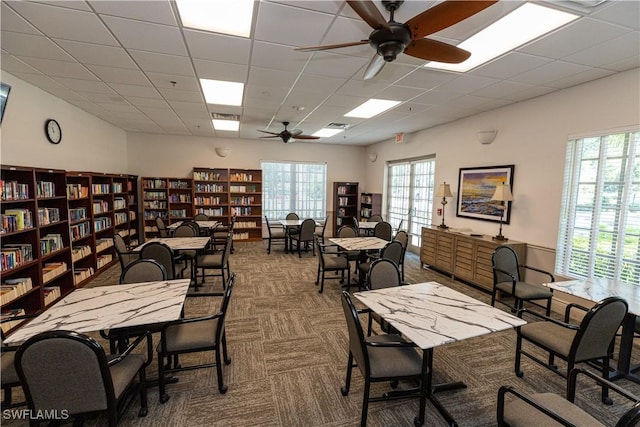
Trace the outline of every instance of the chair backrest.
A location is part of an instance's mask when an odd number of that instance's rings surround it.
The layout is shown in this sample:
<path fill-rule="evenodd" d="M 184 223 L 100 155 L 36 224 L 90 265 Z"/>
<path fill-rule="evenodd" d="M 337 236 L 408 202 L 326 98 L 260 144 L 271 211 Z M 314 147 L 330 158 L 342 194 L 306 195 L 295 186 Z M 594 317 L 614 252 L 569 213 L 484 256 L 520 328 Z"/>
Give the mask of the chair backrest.
<path fill-rule="evenodd" d="M 122 272 L 120 278 L 119 283 L 124 284 L 146 282 L 167 280 L 167 272 L 163 266 L 155 260 L 151 259 L 139 259 L 129 264 Z"/>
<path fill-rule="evenodd" d="M 41 333 L 28 339 L 17 351 L 15 357 L 16 369 L 21 380 L 29 409 L 33 411 L 54 411 L 67 410 L 70 415 L 96 411 L 103 411 L 115 405 L 115 394 L 107 359 L 103 349 L 93 338 L 73 332 L 59 330 Z"/>
<path fill-rule="evenodd" d="M 120 234 L 116 233 L 113 237 L 113 241 L 116 252 L 120 262 L 121 269 L 124 270 L 124 268 L 132 262 L 139 258 L 137 254 L 133 254 L 129 253 L 125 242 L 123 238 Z"/>
<path fill-rule="evenodd" d="M 344 238 L 357 237 L 358 235 L 357 231 L 354 227 L 345 225 L 346 226 L 341 226 L 338 230 L 337 234 L 339 238 Z"/>
<path fill-rule="evenodd" d="M 586 313 L 575 336 L 571 349 L 571 353 L 575 355 L 575 362 L 603 357 L 608 357 L 608 352 L 610 345 L 622 323 L 628 311 L 628 305 L 626 301 L 619 297 L 609 297 L 599 302 Z"/>
<path fill-rule="evenodd" d="M 199 213 L 201 214 L 196 214 L 194 218 L 194 221 L 207 221 L 209 220 L 209 216 L 205 214 Z"/>
<path fill-rule="evenodd" d="M 342 291 L 342 304 L 349 335 L 349 349 L 357 365 L 363 374 L 368 378 L 370 371 L 368 353 L 365 343 L 365 338 L 357 311 L 347 291 Z"/>
<path fill-rule="evenodd" d="M 398 241 L 394 240 L 386 244 L 382 250 L 379 257 L 393 261 L 396 265 L 400 265 L 400 261 L 402 257 L 403 251 L 402 244 Z"/>
<path fill-rule="evenodd" d="M 165 223 L 163 219 L 159 217 L 156 217 L 155 222 L 156 220 L 156 226 L 158 230 L 159 234 L 159 237 L 163 238 L 165 237 L 169 237 L 169 233 Z"/>
<path fill-rule="evenodd" d="M 516 253 L 510 246 L 499 246 L 494 252 L 492 256 L 492 265 L 496 268 L 510 273 L 514 276 L 516 281 L 520 281 L 519 264 L 518 258 Z M 500 271 L 493 270 L 494 279 L 494 283 L 511 282 L 512 278 Z"/>
<path fill-rule="evenodd" d="M 324 237 L 328 221 L 329 217 L 327 216 L 326 215 L 324 222 L 323 221 L 322 225 L 316 225 L 316 235 L 321 237 L 324 242 Z"/>
<path fill-rule="evenodd" d="M 221 314 L 217 323 L 216 328 L 216 341 L 219 342 L 221 341 L 225 330 L 225 319 L 227 314 L 230 301 L 236 277 L 235 272 L 229 276 L 224 294 L 222 303 L 220 309 Z"/>
<path fill-rule="evenodd" d="M 183 223 L 174 230 L 173 235 L 175 237 L 197 237 L 199 234 L 199 228 L 197 231 L 194 225 L 197 227 L 197 223 Z"/>
<path fill-rule="evenodd" d="M 167 280 L 171 280 L 175 279 L 175 263 L 173 250 L 166 244 L 159 242 L 149 242 L 143 246 L 140 252 L 140 259 L 153 259 L 163 266 L 166 272 Z"/>
<path fill-rule="evenodd" d="M 397 286 L 401 286 L 401 275 L 398 267 L 391 259 L 381 258 L 372 262 L 370 265 L 369 271 L 367 275 L 367 287 L 371 290 Z"/>
<path fill-rule="evenodd" d="M 374 234 L 373 232 L 374 237 L 376 237 L 389 241 L 391 241 L 392 237 L 392 227 L 390 223 L 382 221 L 377 223 L 374 229 Z"/>
<path fill-rule="evenodd" d="M 295 213 L 292 212 L 287 214 L 285 219 L 288 220 L 298 220 L 299 218 L 299 216 Z"/>
<path fill-rule="evenodd" d="M 640 402 L 638 402 L 630 408 L 619 420 L 616 424 L 616 427 L 634 427 L 640 424 Z"/>
<path fill-rule="evenodd" d="M 384 221 L 381 215 L 377 214 L 373 214 L 368 220 L 370 222 L 382 222 Z"/>
<path fill-rule="evenodd" d="M 268 218 L 265 214 L 264 219 L 265 217 L 266 226 L 268 233 L 268 234 L 270 238 L 272 234 L 271 231 L 271 226 L 269 222 Z"/>
<path fill-rule="evenodd" d="M 224 267 L 228 263 L 231 251 L 233 239 L 233 232 L 229 231 L 226 238 L 225 245 L 223 249 L 221 264 Z"/>
<path fill-rule="evenodd" d="M 403 250 L 404 248 L 405 252 L 408 244 L 408 234 L 407 232 L 403 230 L 399 230 L 396 234 L 393 239 L 398 241 L 402 244 Z"/>
<path fill-rule="evenodd" d="M 310 218 L 306 218 L 302 223 L 300 227 L 300 241 L 313 241 L 315 236 L 315 220 Z"/>

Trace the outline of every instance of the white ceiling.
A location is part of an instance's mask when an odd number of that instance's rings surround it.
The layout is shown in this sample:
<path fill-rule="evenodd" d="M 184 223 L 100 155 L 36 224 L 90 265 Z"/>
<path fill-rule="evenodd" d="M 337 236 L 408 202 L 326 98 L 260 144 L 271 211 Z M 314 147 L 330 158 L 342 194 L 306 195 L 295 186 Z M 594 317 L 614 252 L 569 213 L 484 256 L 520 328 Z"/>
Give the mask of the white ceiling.
<path fill-rule="evenodd" d="M 392 138 L 397 132 L 409 133 L 545 94 L 640 66 L 640 2 L 636 0 L 609 0 L 594 7 L 586 7 L 595 1 L 558 1 L 545 4 L 579 13 L 582 18 L 548 35 L 508 53 L 490 63 L 463 74 L 422 69 L 423 62 L 403 53 L 372 80 L 363 80 L 363 72 L 375 51 L 368 45 L 305 54 L 292 48 L 366 40 L 371 30 L 344 1 L 256 1 L 251 39 L 247 39 L 183 28 L 175 4 L 167 0 L 141 1 L 1 1 L 1 69 L 127 131 L 254 139 L 264 135 L 258 129 L 280 132 L 284 120 L 309 135 L 333 122 L 351 125 L 347 131 L 314 142 L 357 145 L 366 145 Z M 474 16 L 430 37 L 455 45 L 520 5 L 521 1 L 503 0 Z M 206 104 L 197 78 L 228 80 L 246 83 L 242 108 Z M 371 97 L 402 101 L 398 107 L 371 119 L 346 118 L 344 114 Z M 215 132 L 210 121 L 211 112 L 241 115 L 240 132 Z M 396 14 L 396 21 L 404 22 L 438 2 L 434 1 L 406 1 Z M 224 14 L 224 1 L 220 1 L 219 13 Z M 388 16 L 378 0 L 374 3 Z"/>

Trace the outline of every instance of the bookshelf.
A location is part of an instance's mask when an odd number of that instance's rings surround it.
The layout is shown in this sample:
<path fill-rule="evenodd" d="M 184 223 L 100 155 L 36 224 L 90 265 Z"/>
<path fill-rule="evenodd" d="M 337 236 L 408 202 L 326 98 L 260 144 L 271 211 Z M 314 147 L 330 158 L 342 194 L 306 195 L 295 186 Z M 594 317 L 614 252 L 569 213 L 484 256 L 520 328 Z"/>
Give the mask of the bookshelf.
<path fill-rule="evenodd" d="M 193 168 L 194 204 L 194 215 L 201 214 L 207 215 L 213 220 L 228 224 L 230 219 L 229 198 L 229 169 L 203 168 Z"/>
<path fill-rule="evenodd" d="M 66 295 L 74 289 L 71 265 L 71 255 L 65 172 L 58 170 L 2 165 L 0 182 L 2 227 L 0 231 L 2 239 L 0 269 L 2 273 L 1 304 L 2 316 L 37 313 L 62 296 Z M 5 322 L 3 328 L 18 326 L 12 322 Z"/>
<path fill-rule="evenodd" d="M 236 215 L 236 222 L 234 228 L 234 239 L 239 240 L 258 241 L 262 239 L 262 171 L 253 169 L 229 169 L 229 208 L 231 216 Z"/>
<path fill-rule="evenodd" d="M 373 215 L 377 214 L 381 214 L 382 202 L 382 195 L 379 193 L 361 193 L 360 198 L 360 217 L 361 221 L 366 221 Z"/>
<path fill-rule="evenodd" d="M 334 235 L 337 235 L 337 230 L 344 225 L 354 225 L 354 218 L 358 218 L 358 188 L 359 184 L 351 182 L 334 182 L 333 190 L 334 198 L 334 211 L 333 215 Z"/>
<path fill-rule="evenodd" d="M 91 174 L 80 172 L 66 172 L 66 187 L 67 199 L 69 210 L 69 219 L 71 243 L 72 261 L 74 272 L 74 280 L 77 287 L 83 286 L 87 280 L 95 271 L 94 239 L 91 216 L 92 206 L 90 197 L 91 181 Z"/>
<path fill-rule="evenodd" d="M 158 232 L 155 221 L 155 217 L 160 217 L 168 223 L 169 219 L 168 191 L 167 184 L 167 178 L 147 177 L 141 178 L 142 188 L 142 213 L 143 219 L 144 237 L 158 237 Z"/>
<path fill-rule="evenodd" d="M 138 176 L 132 175 L 127 176 L 127 184 L 129 219 L 129 240 L 124 241 L 131 246 L 136 246 L 139 244 L 140 224 L 139 213 L 140 209 L 138 201 L 139 200 L 138 183 Z"/>
<path fill-rule="evenodd" d="M 193 218 L 193 180 L 188 178 L 168 178 L 168 200 L 169 218 L 170 222 L 182 221 L 189 218 Z"/>
<path fill-rule="evenodd" d="M 115 226 L 115 212 L 122 214 L 127 213 L 126 206 L 123 209 L 119 203 L 117 211 L 114 204 L 115 196 L 113 182 L 114 175 L 108 174 L 93 173 L 92 176 L 90 196 L 92 209 L 91 212 L 92 224 L 94 235 L 94 251 L 96 259 L 95 275 L 100 273 L 117 261 L 112 239 L 115 232 L 118 232 Z M 124 194 L 120 185 L 114 187 L 119 190 L 117 197 L 122 200 Z"/>

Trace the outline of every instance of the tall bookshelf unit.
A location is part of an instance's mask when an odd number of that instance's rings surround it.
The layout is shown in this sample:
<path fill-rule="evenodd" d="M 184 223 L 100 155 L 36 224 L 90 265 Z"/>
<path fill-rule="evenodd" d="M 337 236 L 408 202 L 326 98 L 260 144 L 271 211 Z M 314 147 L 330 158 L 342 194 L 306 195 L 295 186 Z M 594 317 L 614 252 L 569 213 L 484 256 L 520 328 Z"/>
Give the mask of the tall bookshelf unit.
<path fill-rule="evenodd" d="M 150 237 L 157 237 L 158 235 L 155 219 L 159 217 L 168 222 L 169 218 L 167 178 L 144 177 L 141 179 L 142 185 L 142 207 L 144 230 L 144 234 L 145 238 Z"/>
<path fill-rule="evenodd" d="M 200 214 L 204 214 L 208 216 L 213 220 L 228 224 L 230 215 L 229 204 L 229 170 L 216 168 L 193 168 L 194 198 L 194 215 Z"/>
<path fill-rule="evenodd" d="M 115 226 L 115 216 L 113 175 L 94 173 L 92 177 L 91 190 L 90 194 L 92 209 L 92 222 L 94 233 L 94 240 L 96 260 L 96 264 L 95 273 L 97 274 L 101 272 L 112 265 L 117 261 L 113 244 L 113 234 L 118 231 Z M 126 213 L 126 206 L 124 209 L 120 208 L 121 204 L 118 201 L 118 214 Z M 117 196 L 119 200 L 122 198 L 122 191 Z M 120 185 L 115 188 L 121 190 Z"/>
<path fill-rule="evenodd" d="M 68 211 L 67 205 L 65 171 L 2 165 L 1 170 L 2 227 L 1 231 L 2 241 L 1 249 L 2 297 L 1 309 L 3 318 L 15 315 L 37 313 L 74 289 L 71 265 L 71 258 Z M 5 330 L 18 326 L 13 322 L 7 322 L 2 325 Z"/>
<path fill-rule="evenodd" d="M 139 216 L 140 208 L 138 201 L 139 200 L 138 183 L 138 176 L 133 175 L 129 175 L 127 179 L 127 192 L 129 216 L 129 240 L 126 242 L 131 246 L 137 246 L 140 242 L 140 220 Z"/>
<path fill-rule="evenodd" d="M 360 217 L 361 221 L 366 221 L 372 216 L 377 214 L 381 214 L 382 203 L 382 195 L 379 193 L 361 193 L 360 198 Z"/>
<path fill-rule="evenodd" d="M 262 240 L 262 171 L 249 169 L 229 169 L 229 208 L 231 216 L 236 215 L 236 222 L 234 228 L 234 239 L 240 240 L 257 241 Z"/>
<path fill-rule="evenodd" d="M 69 218 L 72 253 L 72 262 L 74 273 L 74 282 L 77 287 L 83 286 L 95 272 L 96 263 L 94 238 L 91 215 L 92 215 L 92 205 L 90 197 L 90 193 L 92 181 L 90 173 L 76 172 L 66 172 L 66 187 L 67 199 L 69 210 Z"/>
<path fill-rule="evenodd" d="M 130 218 L 128 203 L 128 180 L 129 182 L 128 175 L 114 175 L 113 178 L 112 185 L 114 201 L 114 233 L 120 234 L 127 243 L 129 241 L 130 231 Z"/>
<path fill-rule="evenodd" d="M 357 219 L 358 215 L 358 200 L 359 194 L 358 190 L 359 184 L 356 182 L 334 182 L 333 190 L 334 198 L 334 211 L 333 215 L 334 235 L 337 235 L 337 230 L 344 225 L 354 225 L 354 219 Z"/>
<path fill-rule="evenodd" d="M 193 218 L 193 180 L 188 178 L 168 178 L 168 184 L 169 218 L 170 222 L 181 221 L 189 218 Z"/>

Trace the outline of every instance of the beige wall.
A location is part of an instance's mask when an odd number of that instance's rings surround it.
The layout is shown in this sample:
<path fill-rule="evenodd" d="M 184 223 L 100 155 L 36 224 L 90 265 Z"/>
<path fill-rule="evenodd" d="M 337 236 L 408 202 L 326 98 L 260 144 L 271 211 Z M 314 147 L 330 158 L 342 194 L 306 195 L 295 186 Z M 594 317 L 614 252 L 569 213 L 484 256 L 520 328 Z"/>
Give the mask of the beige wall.
<path fill-rule="evenodd" d="M 2 81 L 12 86 L 0 132 L 0 160 L 3 164 L 98 172 L 127 173 L 126 132 L 84 111 L 5 72 L 2 72 Z M 50 118 L 56 119 L 61 126 L 63 138 L 59 145 L 50 144 L 44 134 L 44 122 Z"/>

